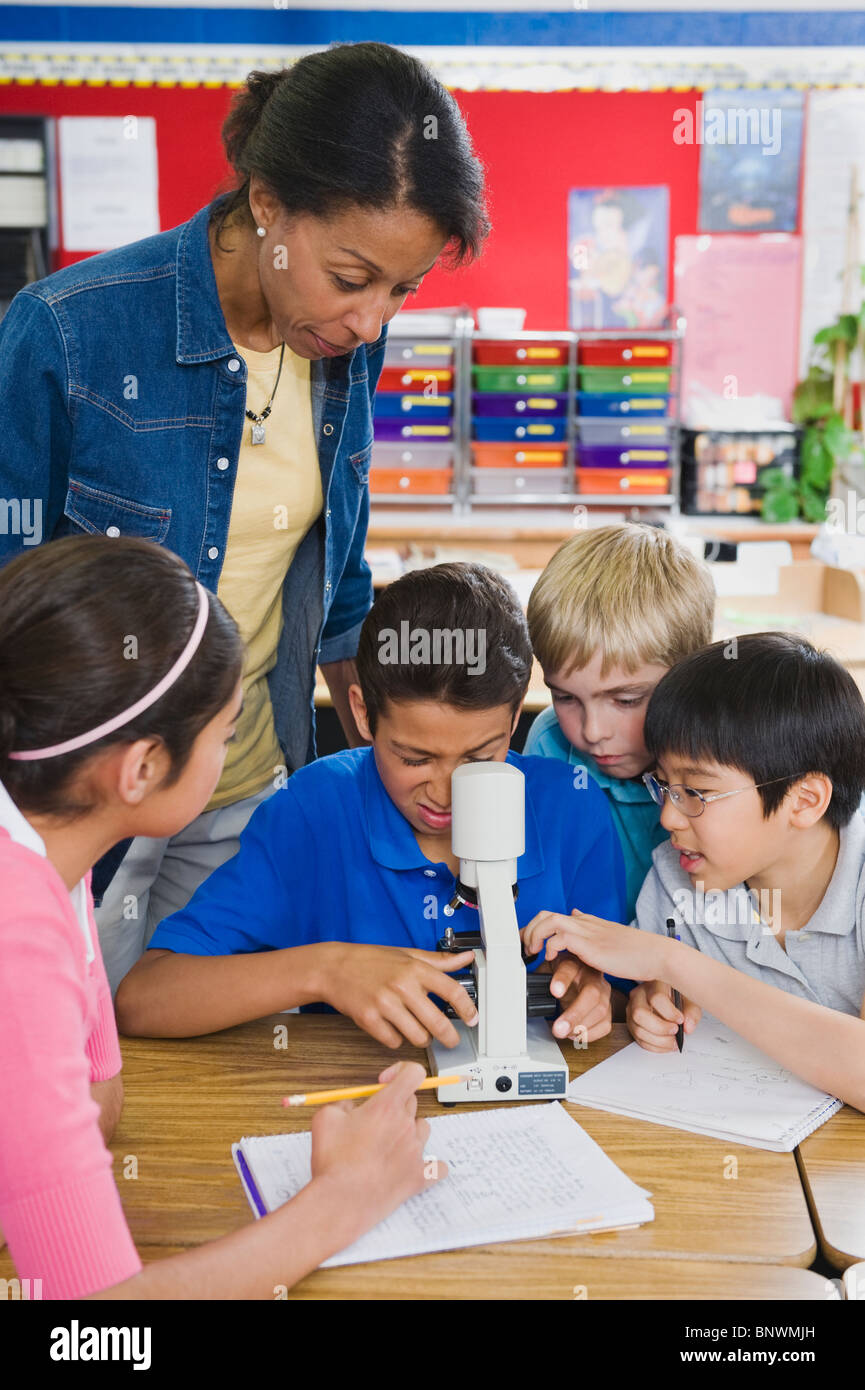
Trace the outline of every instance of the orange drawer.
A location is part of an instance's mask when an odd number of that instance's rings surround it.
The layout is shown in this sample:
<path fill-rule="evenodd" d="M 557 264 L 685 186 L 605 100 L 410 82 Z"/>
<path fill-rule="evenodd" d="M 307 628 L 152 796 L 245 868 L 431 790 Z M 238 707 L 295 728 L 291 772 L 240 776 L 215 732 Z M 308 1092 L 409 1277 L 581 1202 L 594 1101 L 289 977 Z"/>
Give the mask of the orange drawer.
<path fill-rule="evenodd" d="M 567 464 L 567 445 L 534 445 L 530 446 L 509 444 L 472 442 L 473 463 L 475 467 L 498 468 L 528 467 L 545 468 L 561 468 Z"/>
<path fill-rule="evenodd" d="M 669 470 L 638 469 L 630 470 L 608 469 L 586 469 L 576 468 L 576 475 L 579 492 L 585 494 L 663 494 L 669 490 Z"/>
<path fill-rule="evenodd" d="M 437 393 L 449 393 L 453 383 L 453 370 L 444 368 L 430 368 L 386 366 L 382 369 L 377 390 L 401 392 L 407 389 L 422 395 L 425 389 L 434 380 Z"/>
<path fill-rule="evenodd" d="M 404 470 L 371 468 L 369 476 L 370 493 L 446 494 L 450 492 L 453 478 L 453 469 L 429 469 L 415 468 Z"/>
<path fill-rule="evenodd" d="M 560 366 L 568 363 L 568 344 L 526 342 L 501 340 L 493 342 L 475 342 L 473 348 L 473 361 L 480 365 L 503 366 L 513 365 L 548 366 Z"/>

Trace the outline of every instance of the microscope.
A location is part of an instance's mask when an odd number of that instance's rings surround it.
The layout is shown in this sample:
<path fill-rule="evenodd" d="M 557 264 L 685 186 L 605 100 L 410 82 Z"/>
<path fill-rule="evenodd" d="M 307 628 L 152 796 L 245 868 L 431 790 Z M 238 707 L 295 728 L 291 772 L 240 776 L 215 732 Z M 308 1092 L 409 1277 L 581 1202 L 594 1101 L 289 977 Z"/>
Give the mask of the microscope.
<path fill-rule="evenodd" d="M 452 775 L 452 850 L 460 862 L 459 877 L 450 908 L 477 909 L 479 930 L 459 933 L 448 927 L 438 949 L 451 952 L 475 948 L 470 979 L 460 979 L 477 1005 L 480 1021 L 471 1029 L 449 1010 L 461 1039 L 452 1049 L 434 1039 L 426 1050 L 433 1075 L 463 1074 L 465 1082 L 437 1088 L 437 1097 L 442 1103 L 494 1101 L 564 1097 L 568 1083 L 568 1068 L 545 1018 L 556 1013 L 556 1002 L 549 992 L 549 974 L 527 974 L 514 905 L 517 888 L 517 860 L 525 848 L 525 780 L 522 771 L 502 761 L 462 764 Z"/>

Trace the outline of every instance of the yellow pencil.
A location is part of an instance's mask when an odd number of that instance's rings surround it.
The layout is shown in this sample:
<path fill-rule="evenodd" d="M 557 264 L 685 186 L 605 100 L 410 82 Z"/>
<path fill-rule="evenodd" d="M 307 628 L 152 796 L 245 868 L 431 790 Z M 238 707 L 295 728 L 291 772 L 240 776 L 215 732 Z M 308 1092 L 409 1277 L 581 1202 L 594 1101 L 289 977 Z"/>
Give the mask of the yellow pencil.
<path fill-rule="evenodd" d="M 321 1104 L 369 1096 L 384 1089 L 385 1083 L 300 1094 L 282 1098 L 282 1107 L 290 1107 Z M 465 1081 L 464 1076 L 438 1076 L 428 1078 L 415 1089 L 422 1091 L 432 1089 L 439 1086 L 454 1084 Z"/>

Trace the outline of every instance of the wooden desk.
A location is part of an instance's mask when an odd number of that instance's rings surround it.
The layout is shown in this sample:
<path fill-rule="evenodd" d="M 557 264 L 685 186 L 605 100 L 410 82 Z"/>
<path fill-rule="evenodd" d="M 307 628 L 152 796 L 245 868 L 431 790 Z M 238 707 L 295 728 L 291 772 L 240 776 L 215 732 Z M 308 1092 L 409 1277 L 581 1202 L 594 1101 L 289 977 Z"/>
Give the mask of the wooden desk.
<path fill-rule="evenodd" d="M 218 1236 L 253 1219 L 230 1157 L 230 1144 L 244 1136 L 309 1127 L 309 1113 L 283 1110 L 279 1099 L 290 1091 L 366 1081 L 395 1056 L 344 1018 L 330 1015 L 278 1015 L 210 1037 L 180 1041 L 123 1040 L 126 1102 L 114 1144 L 115 1170 L 134 1239 L 141 1246 L 193 1245 Z M 677 1259 L 809 1266 L 817 1249 L 793 1155 L 764 1152 L 585 1109 L 568 1110 L 633 1180 L 654 1193 L 655 1221 L 637 1229 L 568 1237 L 538 1246 L 538 1263 L 549 1254 L 569 1270 L 574 1259 L 583 1270 L 586 1257 L 637 1257 L 654 1263 Z M 464 1261 L 483 1263 L 494 1283 L 498 1267 L 527 1253 L 523 1244 L 490 1247 L 483 1255 L 461 1252 L 387 1265 L 397 1286 L 407 1268 L 432 1260 L 453 1279 L 461 1279 Z M 566 1049 L 573 1076 L 629 1042 L 625 1025 L 614 1025 L 613 1035 L 584 1051 Z M 429 1116 L 443 1112 L 433 1094 L 419 1096 L 419 1112 Z M 123 1159 L 130 1154 L 138 1157 L 138 1179 L 123 1179 Z M 369 1276 L 359 1266 L 354 1275 L 341 1273 L 361 1292 Z M 738 1178 L 723 1178 L 728 1154 L 738 1160 Z M 274 1048 L 274 1036 L 284 1025 L 287 1048 Z M 399 1056 L 424 1058 L 406 1046 Z M 565 1283 L 587 1282 L 563 1273 Z"/>
<path fill-rule="evenodd" d="M 379 1301 L 406 1300 L 557 1300 L 656 1301 L 745 1300 L 824 1301 L 839 1299 L 841 1294 L 826 1278 L 798 1267 L 695 1260 L 651 1261 L 623 1258 L 592 1259 L 560 1249 L 560 1240 L 502 1245 L 359 1266 L 317 1271 L 289 1290 L 288 1299 L 309 1301 L 361 1299 Z M 145 1264 L 182 1252 L 185 1246 L 139 1246 L 139 1254 Z"/>
<path fill-rule="evenodd" d="M 600 1112 L 569 1106 L 569 1112 L 631 1178 L 654 1193 L 655 1221 L 640 1228 L 478 1248 L 313 1273 L 292 1294 L 299 1298 L 574 1298 L 574 1286 L 585 1286 L 589 1298 L 826 1298 L 826 1281 L 794 1266 L 808 1266 L 817 1250 L 794 1157 L 733 1145 Z M 242 1137 L 308 1127 L 310 1113 L 283 1110 L 279 1099 L 288 1092 L 368 1080 L 395 1056 L 342 1017 L 327 1015 L 278 1015 L 209 1037 L 185 1040 L 122 1039 L 126 1104 L 113 1144 L 115 1175 L 135 1242 L 146 1261 L 218 1237 L 253 1220 L 230 1156 L 230 1144 Z M 619 1023 L 611 1036 L 582 1051 L 565 1049 L 574 1076 L 628 1043 L 627 1028 Z M 444 1113 L 431 1092 L 419 1096 L 420 1114 Z M 729 1155 L 737 1158 L 738 1177 L 723 1178 Z M 13 1276 L 7 1252 L 0 1252 L 0 1276 Z M 406 1046 L 399 1056 L 423 1058 Z M 288 1046 L 274 1047 L 282 1032 Z"/>
<path fill-rule="evenodd" d="M 797 1155 L 803 1184 L 822 1252 L 831 1264 L 842 1271 L 855 1262 L 865 1260 L 865 1115 L 847 1106 L 803 1142 Z"/>

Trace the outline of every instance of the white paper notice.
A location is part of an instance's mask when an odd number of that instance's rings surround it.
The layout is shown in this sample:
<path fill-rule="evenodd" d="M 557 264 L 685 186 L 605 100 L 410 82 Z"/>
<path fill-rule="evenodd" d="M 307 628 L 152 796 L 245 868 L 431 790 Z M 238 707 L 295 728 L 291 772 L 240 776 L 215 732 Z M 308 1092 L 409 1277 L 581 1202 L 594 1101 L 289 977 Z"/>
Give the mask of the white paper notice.
<path fill-rule="evenodd" d="M 815 331 L 833 322 L 842 311 L 843 285 L 852 166 L 858 166 L 860 197 L 865 188 L 865 91 L 858 89 L 809 92 L 803 192 L 803 228 L 805 247 L 805 292 L 803 301 L 800 348 L 800 374 L 804 377 Z M 865 208 L 860 202 L 858 261 L 865 260 Z"/>
<path fill-rule="evenodd" d="M 62 117 L 59 122 L 59 141 L 63 242 L 65 250 L 94 252 L 111 249 L 159 232 L 157 151 L 155 120 L 151 117 L 128 116 L 115 118 L 87 117 Z"/>

